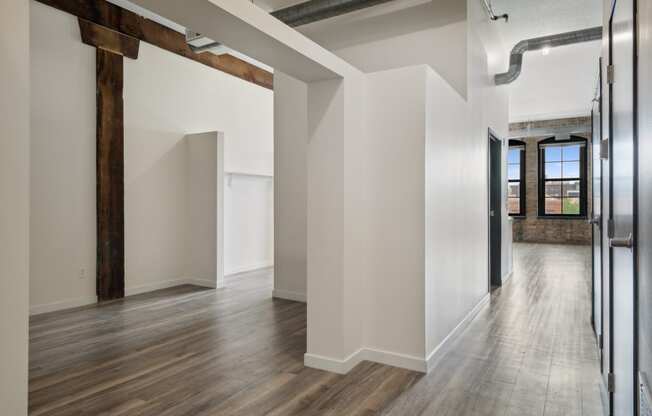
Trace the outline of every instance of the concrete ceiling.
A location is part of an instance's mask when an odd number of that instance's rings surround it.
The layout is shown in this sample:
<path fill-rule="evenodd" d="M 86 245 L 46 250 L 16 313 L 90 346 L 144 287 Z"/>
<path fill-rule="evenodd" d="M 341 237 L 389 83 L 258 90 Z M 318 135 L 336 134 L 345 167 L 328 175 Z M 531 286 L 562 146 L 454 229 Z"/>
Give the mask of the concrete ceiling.
<path fill-rule="evenodd" d="M 509 13 L 509 22 L 499 21 L 495 23 L 506 47 L 510 50 L 515 44 L 524 39 L 589 28 L 602 25 L 602 0 L 491 0 L 494 9 L 496 14 Z"/>

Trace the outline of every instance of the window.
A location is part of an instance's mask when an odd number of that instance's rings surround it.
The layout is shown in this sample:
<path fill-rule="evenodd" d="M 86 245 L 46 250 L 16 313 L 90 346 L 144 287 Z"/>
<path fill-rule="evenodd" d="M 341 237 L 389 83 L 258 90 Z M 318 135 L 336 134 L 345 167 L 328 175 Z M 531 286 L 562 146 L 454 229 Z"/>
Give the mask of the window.
<path fill-rule="evenodd" d="M 558 140 L 551 138 L 539 142 L 539 215 L 545 217 L 582 217 L 586 215 L 587 189 L 586 177 L 587 141 L 583 138 L 572 136 L 568 140 Z"/>
<path fill-rule="evenodd" d="M 525 143 L 518 140 L 509 140 L 508 161 L 507 159 L 508 169 L 508 213 L 512 216 L 525 216 L 525 210 Z"/>

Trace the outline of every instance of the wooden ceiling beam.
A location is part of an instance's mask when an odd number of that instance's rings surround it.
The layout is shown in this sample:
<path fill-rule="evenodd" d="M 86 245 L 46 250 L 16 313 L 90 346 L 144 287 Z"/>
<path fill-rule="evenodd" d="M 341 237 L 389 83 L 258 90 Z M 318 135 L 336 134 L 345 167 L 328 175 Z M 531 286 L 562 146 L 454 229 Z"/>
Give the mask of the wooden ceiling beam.
<path fill-rule="evenodd" d="M 137 38 L 131 37 L 81 18 L 78 18 L 82 38 L 82 42 L 88 45 L 110 52 L 133 59 L 138 59 L 139 46 L 140 42 Z"/>
<path fill-rule="evenodd" d="M 186 42 L 185 35 L 149 19 L 115 5 L 104 0 L 36 0 L 42 3 L 68 13 L 85 20 L 148 43 L 168 51 L 266 88 L 273 89 L 273 74 L 243 60 L 229 54 L 217 55 L 208 52 L 197 54 L 192 51 Z"/>

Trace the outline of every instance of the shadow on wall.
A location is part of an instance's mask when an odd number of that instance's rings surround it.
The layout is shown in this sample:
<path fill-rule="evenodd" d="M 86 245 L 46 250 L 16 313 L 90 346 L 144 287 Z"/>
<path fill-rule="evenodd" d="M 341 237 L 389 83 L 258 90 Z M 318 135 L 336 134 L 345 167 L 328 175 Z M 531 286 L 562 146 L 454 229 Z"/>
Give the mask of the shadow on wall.
<path fill-rule="evenodd" d="M 184 137 L 175 132 L 149 131 L 140 130 L 138 140 L 125 140 L 125 208 L 126 286 L 137 287 L 167 280 L 179 279 L 184 273 L 185 260 L 184 253 L 187 205 L 185 192 L 186 186 L 187 154 Z"/>

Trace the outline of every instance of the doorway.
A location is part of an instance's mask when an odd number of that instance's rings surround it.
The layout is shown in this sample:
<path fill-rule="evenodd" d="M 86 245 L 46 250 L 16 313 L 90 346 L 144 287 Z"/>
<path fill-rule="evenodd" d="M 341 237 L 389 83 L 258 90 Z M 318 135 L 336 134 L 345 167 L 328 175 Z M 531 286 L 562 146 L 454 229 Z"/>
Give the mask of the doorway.
<path fill-rule="evenodd" d="M 490 289 L 502 285 L 501 268 L 502 236 L 502 211 L 501 207 L 502 193 L 502 142 L 490 130 L 489 135 L 488 159 L 489 161 L 489 187 L 488 191 L 489 197 L 489 282 Z"/>

